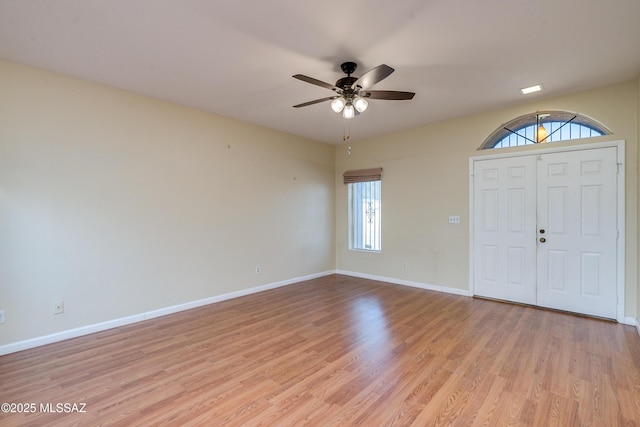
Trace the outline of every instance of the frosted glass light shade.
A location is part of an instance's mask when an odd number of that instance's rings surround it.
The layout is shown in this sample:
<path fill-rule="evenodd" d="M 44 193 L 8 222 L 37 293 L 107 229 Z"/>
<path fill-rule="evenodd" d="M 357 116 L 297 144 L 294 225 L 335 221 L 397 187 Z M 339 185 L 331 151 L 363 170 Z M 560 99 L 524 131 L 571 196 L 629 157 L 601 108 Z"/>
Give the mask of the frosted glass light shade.
<path fill-rule="evenodd" d="M 340 113 L 343 109 L 345 106 L 346 102 L 344 98 L 340 97 L 335 99 L 331 102 L 331 106 L 332 110 L 336 113 Z"/>
<path fill-rule="evenodd" d="M 361 113 L 362 113 L 366 110 L 368 106 L 368 102 L 364 98 L 357 96 L 354 102 L 354 106 L 357 111 Z"/>
<path fill-rule="evenodd" d="M 345 119 L 349 119 L 353 118 L 355 114 L 355 110 L 353 105 L 349 104 L 350 105 L 346 105 L 343 110 L 343 116 Z"/>

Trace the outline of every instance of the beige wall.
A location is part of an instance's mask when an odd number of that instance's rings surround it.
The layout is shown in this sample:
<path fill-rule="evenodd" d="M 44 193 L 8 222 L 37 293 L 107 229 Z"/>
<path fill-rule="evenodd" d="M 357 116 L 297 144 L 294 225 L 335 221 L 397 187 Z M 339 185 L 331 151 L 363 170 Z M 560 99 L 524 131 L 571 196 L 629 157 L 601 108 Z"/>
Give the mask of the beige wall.
<path fill-rule="evenodd" d="M 0 346 L 6 344 L 249 288 L 335 269 L 334 214 L 334 147 L 215 116 L 184 107 L 5 62 L 0 62 L 0 308 L 5 310 L 6 322 L 0 326 Z M 52 301 L 60 299 L 66 304 L 64 315 L 52 315 Z M 262 272 L 257 276 L 255 266 L 260 264 Z"/>
<path fill-rule="evenodd" d="M 614 136 L 594 138 L 593 141 L 626 140 L 626 271 L 625 316 L 635 317 L 639 311 L 637 263 L 638 258 L 637 221 L 638 180 L 637 173 L 638 151 L 638 80 L 626 83 L 490 112 L 448 121 L 352 144 L 351 156 L 347 154 L 345 146 L 339 146 L 336 152 L 336 235 L 337 269 L 428 285 L 469 290 L 469 158 L 482 154 L 476 150 L 488 135 L 502 124 L 520 115 L 542 109 L 559 109 L 580 112 L 598 120 L 614 131 Z M 347 191 L 340 178 L 345 170 L 383 166 L 382 195 L 382 252 L 378 254 L 349 251 L 347 235 Z M 448 215 L 460 215 L 462 220 L 460 225 L 448 224 Z M 402 269 L 402 261 L 408 262 L 406 271 Z"/>
<path fill-rule="evenodd" d="M 638 332 L 640 333 L 640 273 L 637 277 L 637 299 L 636 324 L 638 328 Z M 636 108 L 637 112 L 637 124 L 638 128 L 637 133 L 639 141 L 640 139 L 640 75 L 637 81 L 637 95 L 638 95 Z M 640 173 L 637 177 L 638 181 L 637 182 L 638 200 L 640 200 Z M 640 246 L 639 247 L 636 260 L 637 260 L 636 265 L 640 265 Z M 640 213 L 638 213 L 637 219 L 638 229 L 640 229 Z M 636 165 L 640 164 L 640 150 L 637 150 L 638 159 L 638 163 Z M 640 241 L 637 243 L 640 245 Z M 639 143 L 640 146 L 640 140 Z"/>
<path fill-rule="evenodd" d="M 180 106 L 25 67 L 0 61 L 0 309 L 5 309 L 6 323 L 0 326 L 0 346 L 50 334 L 334 269 L 462 290 L 469 289 L 468 171 L 469 157 L 481 154 L 475 150 L 496 127 L 519 115 L 541 109 L 567 109 L 595 117 L 614 131 L 614 136 L 595 140 L 626 140 L 626 317 L 638 317 L 640 302 L 638 274 L 638 202 L 640 183 L 637 173 L 640 126 L 640 80 L 452 120 L 352 144 L 351 156 L 344 145 L 335 147 L 235 121 Z M 346 189 L 340 177 L 345 170 L 383 166 L 383 253 L 374 254 L 348 251 Z M 64 299 L 65 314 L 52 315 L 52 302 Z M 461 215 L 461 225 L 447 224 L 448 215 Z M 255 266 L 261 265 L 262 273 L 255 275 Z"/>

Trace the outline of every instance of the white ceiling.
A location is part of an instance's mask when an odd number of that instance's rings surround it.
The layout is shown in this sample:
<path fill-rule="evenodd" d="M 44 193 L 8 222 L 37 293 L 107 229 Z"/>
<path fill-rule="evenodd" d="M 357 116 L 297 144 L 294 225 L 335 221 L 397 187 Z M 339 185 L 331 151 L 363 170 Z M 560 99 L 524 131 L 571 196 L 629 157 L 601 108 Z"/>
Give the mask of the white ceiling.
<path fill-rule="evenodd" d="M 332 91 L 291 78 L 297 72 L 332 84 L 343 75 L 338 64 L 351 59 L 359 64 L 355 77 L 384 62 L 397 71 L 371 89 L 411 91 L 418 93 L 412 101 L 371 100 L 368 111 L 350 121 L 351 140 L 357 140 L 495 108 L 628 80 L 640 75 L 640 0 L 327 0 L 320 1 L 301 0 L 0 0 L 0 58 L 209 111 L 217 114 L 329 143 L 341 143 L 344 129 L 343 119 L 331 111 L 327 102 L 294 110 L 295 104 L 333 95 Z M 541 94 L 522 96 L 518 89 L 541 82 L 546 89 Z"/>

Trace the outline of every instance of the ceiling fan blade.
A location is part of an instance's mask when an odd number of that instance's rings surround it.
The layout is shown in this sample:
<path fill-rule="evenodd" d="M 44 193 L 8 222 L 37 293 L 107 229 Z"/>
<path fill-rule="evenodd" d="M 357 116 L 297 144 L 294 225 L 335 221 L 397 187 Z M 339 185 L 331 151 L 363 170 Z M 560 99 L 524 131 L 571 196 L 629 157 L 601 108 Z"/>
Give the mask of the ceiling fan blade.
<path fill-rule="evenodd" d="M 335 95 L 337 96 L 333 96 L 314 100 L 296 105 L 293 106 L 293 108 L 298 108 L 307 106 L 327 101 L 335 99 L 339 97 L 339 96 Z"/>
<path fill-rule="evenodd" d="M 370 87 L 384 79 L 396 70 L 386 64 L 382 64 L 370 70 L 363 75 L 357 80 L 353 84 L 351 88 L 355 90 L 358 86 L 362 89 L 366 89 Z"/>
<path fill-rule="evenodd" d="M 412 99 L 416 94 L 412 92 L 377 90 L 372 91 L 360 92 L 360 96 L 371 99 L 396 100 L 408 100 Z"/>
<path fill-rule="evenodd" d="M 332 84 L 324 82 L 314 78 L 307 76 L 299 74 L 297 74 L 292 76 L 292 77 L 308 83 L 312 84 L 332 90 L 333 90 L 340 93 L 343 91 L 342 90 Z"/>

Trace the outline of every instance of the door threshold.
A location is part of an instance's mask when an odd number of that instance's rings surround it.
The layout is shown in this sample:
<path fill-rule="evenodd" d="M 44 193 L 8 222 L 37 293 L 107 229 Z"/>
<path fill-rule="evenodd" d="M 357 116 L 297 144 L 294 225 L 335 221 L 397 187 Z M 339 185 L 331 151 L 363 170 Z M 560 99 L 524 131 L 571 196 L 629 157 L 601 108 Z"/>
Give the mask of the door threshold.
<path fill-rule="evenodd" d="M 563 314 L 567 314 L 585 318 L 605 321 L 613 323 L 618 323 L 616 319 L 609 318 L 598 316 L 575 312 L 565 310 L 557 309 L 529 304 L 520 302 L 501 299 L 488 297 L 484 296 L 473 295 L 472 298 L 506 304 L 515 305 L 537 309 L 546 311 L 550 311 Z"/>

